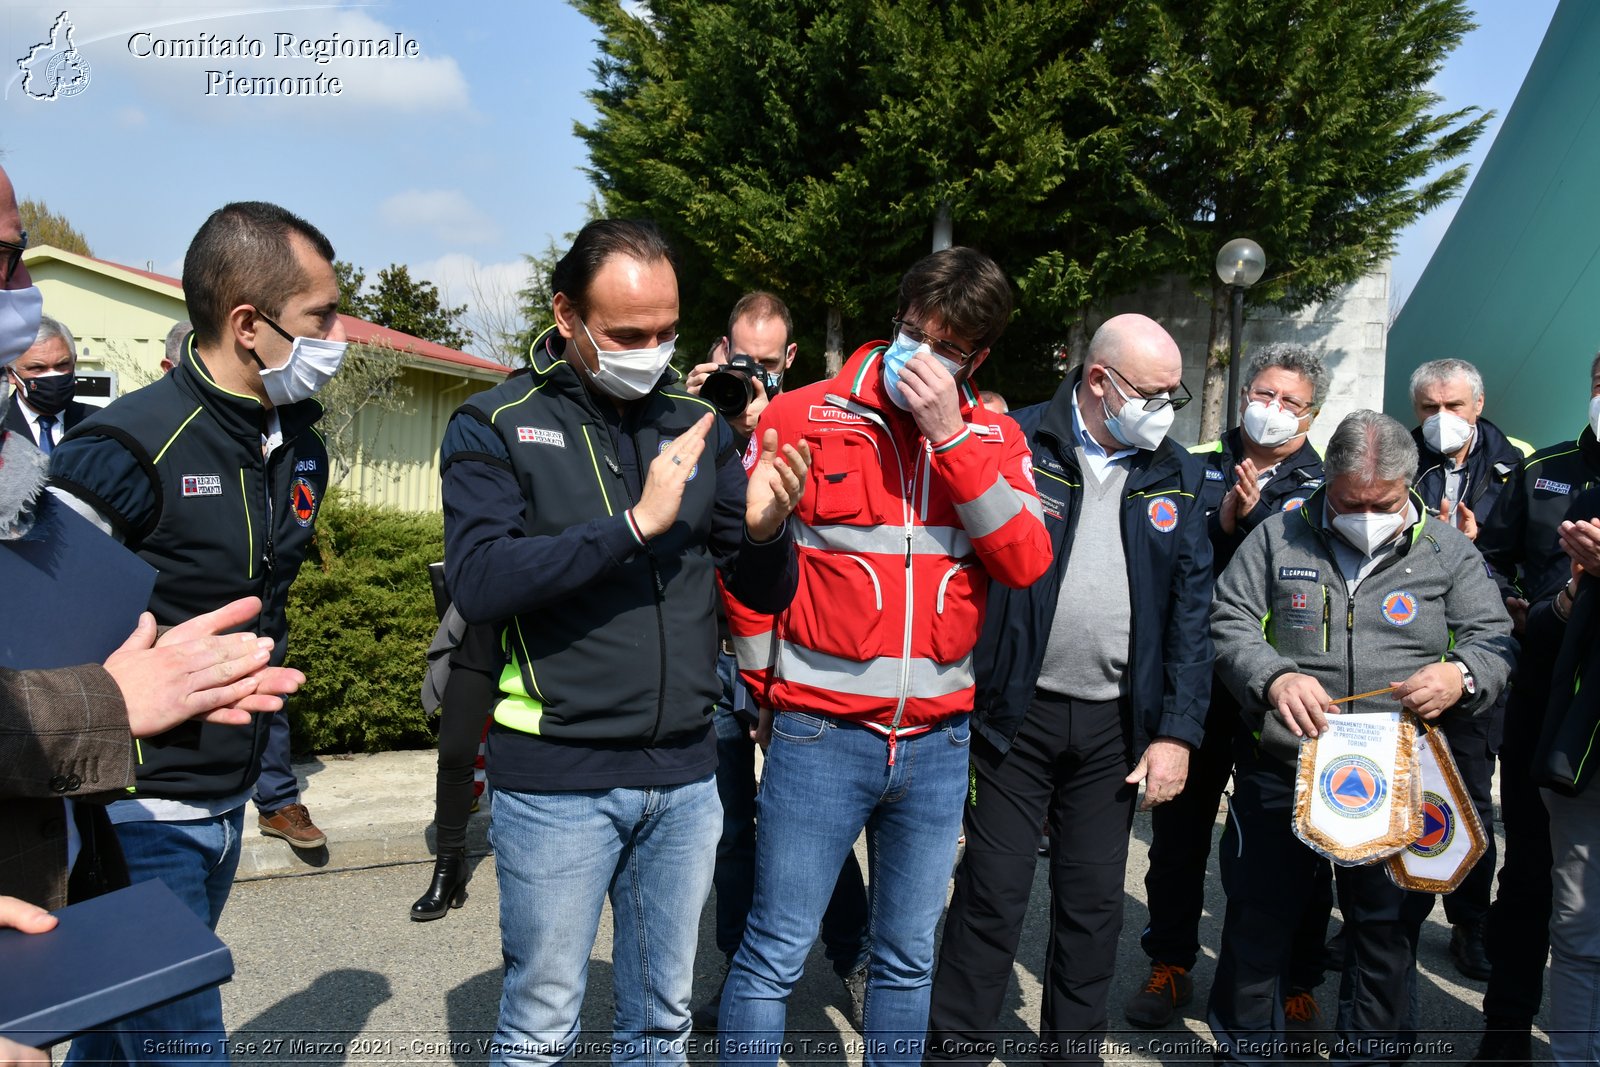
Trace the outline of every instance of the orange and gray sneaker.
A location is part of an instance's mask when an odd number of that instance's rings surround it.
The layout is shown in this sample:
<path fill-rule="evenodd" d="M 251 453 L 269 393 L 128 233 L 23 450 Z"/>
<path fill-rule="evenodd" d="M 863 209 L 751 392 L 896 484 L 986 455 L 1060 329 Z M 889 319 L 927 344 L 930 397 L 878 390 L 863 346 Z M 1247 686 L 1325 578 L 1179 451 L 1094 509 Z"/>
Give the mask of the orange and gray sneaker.
<path fill-rule="evenodd" d="M 1174 1018 L 1176 1009 L 1189 1003 L 1193 996 L 1193 982 L 1186 969 L 1159 962 L 1153 962 L 1149 977 L 1142 990 L 1130 997 L 1124 1008 L 1125 1018 L 1132 1025 L 1143 1028 L 1159 1028 L 1167 1026 Z"/>
<path fill-rule="evenodd" d="M 1288 1055 L 1298 1058 L 1314 1057 L 1321 1053 L 1324 1042 L 1324 1019 L 1313 994 L 1306 990 L 1291 990 L 1284 999 L 1285 1035 Z"/>
<path fill-rule="evenodd" d="M 295 849 L 310 850 L 323 847 L 326 843 L 326 836 L 314 824 L 305 805 L 294 803 L 269 813 L 265 811 L 258 816 L 258 828 L 263 835 L 272 836 L 285 840 Z"/>

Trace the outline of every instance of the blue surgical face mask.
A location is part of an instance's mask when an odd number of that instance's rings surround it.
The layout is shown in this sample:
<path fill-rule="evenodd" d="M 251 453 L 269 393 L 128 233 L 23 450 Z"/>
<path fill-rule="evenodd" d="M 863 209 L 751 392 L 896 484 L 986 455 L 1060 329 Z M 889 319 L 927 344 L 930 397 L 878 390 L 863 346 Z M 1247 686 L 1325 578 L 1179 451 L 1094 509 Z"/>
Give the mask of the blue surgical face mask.
<path fill-rule="evenodd" d="M 885 387 L 891 401 L 902 410 L 909 410 L 909 405 L 899 387 L 900 376 L 906 364 L 920 352 L 924 351 L 931 355 L 955 377 L 961 370 L 963 365 L 935 353 L 924 343 L 920 345 L 903 332 L 897 334 L 893 342 L 883 351 L 883 370 Z"/>

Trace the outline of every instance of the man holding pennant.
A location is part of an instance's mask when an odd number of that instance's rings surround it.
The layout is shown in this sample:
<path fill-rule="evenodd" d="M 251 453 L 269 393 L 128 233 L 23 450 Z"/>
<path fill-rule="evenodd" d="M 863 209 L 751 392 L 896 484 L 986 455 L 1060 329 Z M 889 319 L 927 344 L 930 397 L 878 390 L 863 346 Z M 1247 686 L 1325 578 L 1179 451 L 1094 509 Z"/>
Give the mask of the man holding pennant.
<path fill-rule="evenodd" d="M 1220 851 L 1228 906 L 1208 1012 L 1222 1063 L 1253 1063 L 1273 1060 L 1284 1028 L 1280 990 L 1296 920 L 1319 857 L 1294 835 L 1295 763 L 1300 739 L 1324 733 L 1328 715 L 1409 710 L 1426 720 L 1485 711 L 1506 683 L 1517 648 L 1501 598 L 1476 550 L 1459 530 L 1430 516 L 1410 488 L 1417 473 L 1417 448 L 1402 425 L 1377 412 L 1357 411 L 1341 422 L 1324 457 L 1328 482 L 1296 511 L 1273 516 L 1253 533 L 1218 580 L 1212 622 L 1219 675 L 1240 700 L 1246 725 L 1236 744 L 1235 789 Z M 1405 895 L 1380 864 L 1336 869 L 1348 943 L 1334 1063 L 1390 1062 L 1402 1058 L 1418 924 L 1401 913 Z M 1381 766 L 1359 777 L 1375 797 L 1390 785 Z M 1333 698 L 1376 691 L 1381 694 L 1333 707 Z"/>

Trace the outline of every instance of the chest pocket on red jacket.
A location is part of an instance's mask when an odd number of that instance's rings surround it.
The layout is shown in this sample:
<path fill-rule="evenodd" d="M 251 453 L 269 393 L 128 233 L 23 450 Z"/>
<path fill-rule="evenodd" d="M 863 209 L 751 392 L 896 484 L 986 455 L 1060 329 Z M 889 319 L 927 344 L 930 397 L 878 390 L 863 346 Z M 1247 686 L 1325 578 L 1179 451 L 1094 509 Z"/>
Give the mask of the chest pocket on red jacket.
<path fill-rule="evenodd" d="M 805 435 L 812 452 L 815 475 L 812 486 L 816 494 L 812 509 L 818 525 L 869 518 L 866 482 L 867 472 L 876 465 L 876 450 L 871 440 L 862 433 L 850 431 L 840 433 Z"/>

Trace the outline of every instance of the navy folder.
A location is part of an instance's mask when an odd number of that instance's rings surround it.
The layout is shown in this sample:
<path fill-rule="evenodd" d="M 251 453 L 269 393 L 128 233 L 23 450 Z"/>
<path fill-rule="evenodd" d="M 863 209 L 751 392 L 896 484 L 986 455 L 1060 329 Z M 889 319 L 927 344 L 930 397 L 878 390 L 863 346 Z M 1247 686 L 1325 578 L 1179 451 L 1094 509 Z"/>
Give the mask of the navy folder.
<path fill-rule="evenodd" d="M 21 540 L 0 542 L 0 593 L 7 610 L 0 614 L 0 666 L 15 669 L 40 669 L 101 663 L 126 640 L 149 603 L 156 576 L 155 569 L 49 493 L 41 495 L 35 527 Z"/>
<path fill-rule="evenodd" d="M 50 1045 L 132 1014 L 231 979 L 233 968 L 231 953 L 207 925 L 159 880 L 150 880 L 60 909 L 56 929 L 38 935 L 0 928 L 0 1034 L 33 1047 Z"/>

